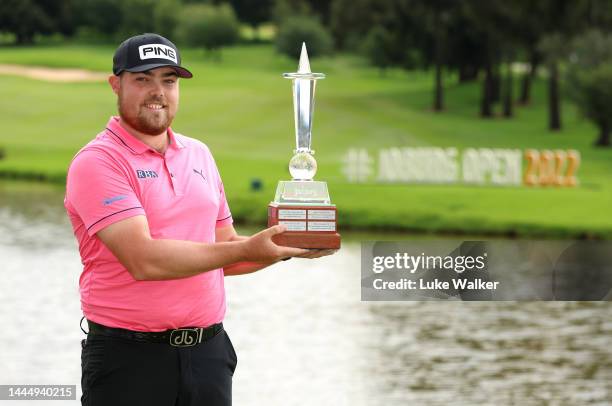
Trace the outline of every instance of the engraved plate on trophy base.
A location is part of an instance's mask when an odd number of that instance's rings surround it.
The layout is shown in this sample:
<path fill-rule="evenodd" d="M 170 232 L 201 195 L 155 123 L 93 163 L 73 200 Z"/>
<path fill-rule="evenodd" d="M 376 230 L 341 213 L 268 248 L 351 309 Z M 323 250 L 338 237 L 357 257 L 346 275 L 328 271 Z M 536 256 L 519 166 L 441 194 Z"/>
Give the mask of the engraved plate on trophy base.
<path fill-rule="evenodd" d="M 286 225 L 287 231 L 281 234 L 273 236 L 273 242 L 279 245 L 299 248 L 316 249 L 339 249 L 341 244 L 341 240 L 340 236 L 337 232 L 337 224 L 336 209 L 335 205 L 313 205 L 285 204 L 273 202 L 268 205 L 268 227 L 280 224 Z"/>

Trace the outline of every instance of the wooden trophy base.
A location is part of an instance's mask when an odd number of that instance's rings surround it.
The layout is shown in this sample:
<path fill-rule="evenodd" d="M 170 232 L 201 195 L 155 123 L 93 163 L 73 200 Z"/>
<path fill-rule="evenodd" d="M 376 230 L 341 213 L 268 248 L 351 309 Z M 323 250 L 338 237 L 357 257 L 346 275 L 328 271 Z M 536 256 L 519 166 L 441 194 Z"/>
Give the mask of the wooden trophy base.
<path fill-rule="evenodd" d="M 293 204 L 289 205 L 274 203 L 270 203 L 268 207 L 268 226 L 270 227 L 281 223 L 287 227 L 287 231 L 283 233 L 276 235 L 271 239 L 278 245 L 292 247 L 310 249 L 339 249 L 341 245 L 341 238 L 337 231 L 337 224 L 336 207 L 332 205 L 310 206 L 302 206 Z"/>

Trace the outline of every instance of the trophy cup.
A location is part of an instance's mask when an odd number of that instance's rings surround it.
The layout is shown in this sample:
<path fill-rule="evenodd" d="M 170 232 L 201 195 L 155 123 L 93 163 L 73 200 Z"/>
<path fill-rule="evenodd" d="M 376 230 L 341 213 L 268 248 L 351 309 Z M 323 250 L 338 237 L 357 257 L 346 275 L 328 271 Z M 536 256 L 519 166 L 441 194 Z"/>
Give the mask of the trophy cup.
<path fill-rule="evenodd" d="M 331 203 L 326 182 L 312 180 L 318 167 L 311 146 L 311 134 L 316 80 L 325 78 L 324 74 L 311 72 L 305 43 L 303 43 L 297 72 L 283 74 L 283 78 L 292 79 L 296 141 L 296 148 L 293 156 L 289 163 L 289 170 L 292 177 L 292 181 L 279 181 L 274 200 L 268 205 L 268 227 L 282 223 L 288 230 L 273 237 L 273 241 L 278 245 L 312 249 L 340 249 L 340 236 L 337 232 L 337 216 L 336 206 Z"/>

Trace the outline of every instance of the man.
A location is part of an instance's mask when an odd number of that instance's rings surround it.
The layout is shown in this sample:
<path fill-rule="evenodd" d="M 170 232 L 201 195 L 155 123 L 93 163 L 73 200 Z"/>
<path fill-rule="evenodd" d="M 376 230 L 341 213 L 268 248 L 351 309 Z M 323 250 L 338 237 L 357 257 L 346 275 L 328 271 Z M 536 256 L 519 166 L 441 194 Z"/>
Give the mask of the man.
<path fill-rule="evenodd" d="M 191 78 L 192 74 L 182 66 L 178 50 L 172 42 L 156 34 L 144 34 L 127 39 L 116 50 L 113 61 L 113 72 L 108 81 L 118 100 L 119 116 L 110 118 L 104 130 L 75 156 L 68 171 L 65 205 L 77 238 L 84 268 L 80 278 L 81 305 L 89 326 L 88 338 L 82 342 L 82 405 L 231 405 L 231 380 L 238 359 L 222 323 L 226 310 L 224 276 L 254 272 L 280 260 L 298 256 L 312 258 L 328 255 L 330 251 L 311 251 L 274 245 L 271 236 L 285 231 L 282 226 L 272 227 L 250 237 L 236 235 L 220 176 L 211 153 L 203 143 L 174 132 L 170 126 L 177 111 L 179 98 L 179 78 Z"/>

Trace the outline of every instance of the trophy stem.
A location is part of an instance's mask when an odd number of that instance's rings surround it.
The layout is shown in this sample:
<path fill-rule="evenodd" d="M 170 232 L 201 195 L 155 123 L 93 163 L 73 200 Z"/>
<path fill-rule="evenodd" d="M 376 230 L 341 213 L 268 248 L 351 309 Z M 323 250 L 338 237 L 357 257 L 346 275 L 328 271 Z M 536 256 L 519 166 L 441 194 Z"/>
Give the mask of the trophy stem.
<path fill-rule="evenodd" d="M 314 111 L 314 99 L 316 84 L 316 79 L 293 79 L 294 115 L 296 139 L 296 149 L 309 151 L 311 147 L 312 126 Z"/>

